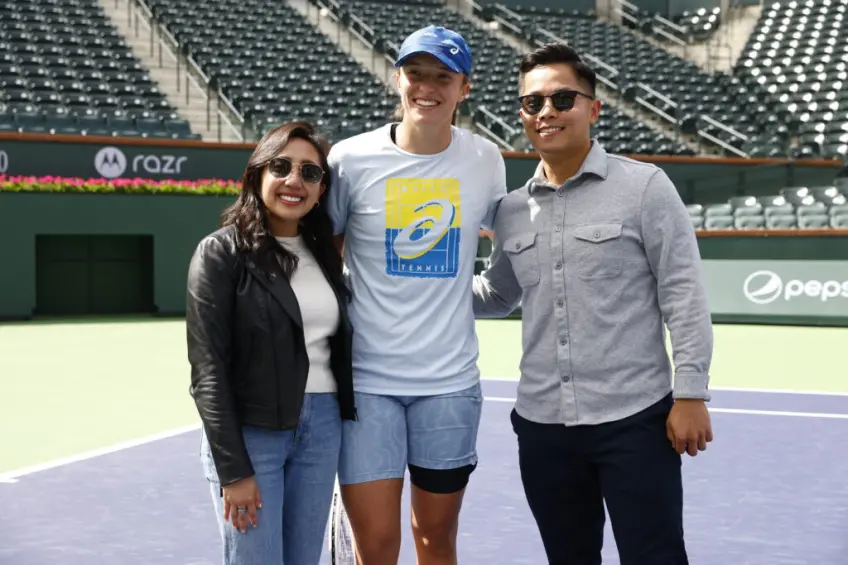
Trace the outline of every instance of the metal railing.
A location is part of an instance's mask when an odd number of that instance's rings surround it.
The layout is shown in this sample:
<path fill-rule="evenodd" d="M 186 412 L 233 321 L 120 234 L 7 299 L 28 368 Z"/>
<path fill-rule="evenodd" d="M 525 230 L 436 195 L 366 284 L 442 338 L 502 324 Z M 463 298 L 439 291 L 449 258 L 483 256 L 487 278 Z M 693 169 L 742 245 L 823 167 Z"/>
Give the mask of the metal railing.
<path fill-rule="evenodd" d="M 342 46 L 342 32 L 343 28 L 348 34 L 348 53 L 353 55 L 353 38 L 357 39 L 371 54 L 371 68 L 376 70 L 376 62 L 379 57 L 389 64 L 383 66 L 383 78 L 387 83 L 395 60 L 387 53 L 378 50 L 374 39 L 377 35 L 376 31 L 366 23 L 363 19 L 353 12 L 347 12 L 347 16 L 351 24 L 346 24 L 341 18 L 342 8 L 337 0 L 306 0 L 306 7 L 307 19 L 311 18 L 311 5 L 314 4 L 319 10 L 323 9 L 336 25 L 336 44 Z M 396 53 L 400 46 L 387 40 L 386 45 Z"/>
<path fill-rule="evenodd" d="M 119 8 L 122 1 L 127 1 L 128 23 L 137 39 L 140 35 L 139 24 L 142 20 L 149 30 L 150 44 L 150 55 L 155 56 L 158 47 L 158 63 L 160 68 L 164 68 L 164 56 L 170 56 L 175 62 L 175 81 L 177 92 L 185 94 L 185 101 L 187 105 L 191 102 L 192 84 L 206 100 L 206 129 L 215 133 L 219 142 L 223 140 L 223 128 L 228 127 L 243 140 L 247 139 L 247 125 L 244 118 L 234 107 L 230 101 L 223 93 L 218 83 L 203 72 L 199 65 L 188 52 L 187 46 L 179 41 L 156 16 L 144 0 L 115 0 L 115 6 Z"/>
<path fill-rule="evenodd" d="M 643 81 L 635 84 L 638 90 L 634 101 L 641 107 L 673 126 L 678 137 L 680 133 L 680 119 L 670 114 L 650 101 L 648 97 L 656 98 L 669 107 L 674 109 L 676 114 L 679 107 L 678 103 L 654 89 Z M 610 88 L 614 92 L 620 93 L 621 87 L 618 70 L 598 57 L 588 53 L 582 53 L 583 58 L 595 68 L 598 81 Z M 748 154 L 736 147 L 711 134 L 700 127 L 697 131 L 699 137 L 712 143 L 725 150 L 741 157 L 747 158 Z M 699 115 L 700 119 L 711 125 L 715 126 L 730 134 L 735 139 L 745 143 L 750 139 L 740 132 L 706 115 Z M 540 26 L 536 30 L 536 37 L 533 42 L 537 45 L 542 45 L 546 42 L 542 38 L 551 41 L 569 44 L 567 40 Z M 509 17 L 508 11 L 513 17 L 521 18 L 518 14 L 502 9 L 503 13 Z"/>
<path fill-rule="evenodd" d="M 483 120 L 474 119 L 474 125 L 484 132 L 507 151 L 515 151 L 514 146 L 509 142 L 519 135 L 521 131 L 509 125 L 502 119 L 490 111 L 484 106 L 477 106 L 474 111 L 474 114 L 482 114 L 487 119 Z M 507 135 L 508 139 L 505 139 L 493 131 L 490 127 L 493 123 L 498 124 Z"/>
<path fill-rule="evenodd" d="M 698 127 L 698 134 L 703 137 L 718 145 L 726 150 L 747 159 L 749 155 L 743 151 Z M 701 115 L 700 119 L 707 123 L 724 131 L 743 143 L 749 142 L 749 138 L 745 135 L 732 128 L 725 125 L 707 115 Z"/>
<path fill-rule="evenodd" d="M 691 39 L 684 28 L 667 19 L 659 14 L 655 14 L 650 21 L 652 33 L 660 36 L 670 43 L 680 48 L 684 58 L 688 58 L 688 49 Z M 640 10 L 638 6 L 626 0 L 615 0 L 616 6 L 613 11 L 620 16 L 622 20 L 630 23 L 635 30 L 641 32 L 642 28 L 642 21 L 639 16 Z"/>
<path fill-rule="evenodd" d="M 648 109 L 662 118 L 666 121 L 675 126 L 679 125 L 679 121 L 675 116 L 668 113 L 648 100 L 649 97 L 657 99 L 666 106 L 672 108 L 676 114 L 679 106 L 676 102 L 667 96 L 657 91 L 645 83 L 640 82 L 636 84 L 637 92 L 635 98 L 636 103 Z"/>
<path fill-rule="evenodd" d="M 589 53 L 581 53 L 582 58 L 589 62 L 595 69 L 597 80 L 601 82 L 610 88 L 615 91 L 619 91 L 619 85 L 616 81 L 619 74 L 618 70 L 601 59 Z M 538 33 L 544 36 L 551 41 L 560 43 L 569 44 L 569 42 L 544 28 L 540 26 L 536 28 Z M 537 45 L 541 45 L 545 43 L 538 38 L 535 41 Z"/>

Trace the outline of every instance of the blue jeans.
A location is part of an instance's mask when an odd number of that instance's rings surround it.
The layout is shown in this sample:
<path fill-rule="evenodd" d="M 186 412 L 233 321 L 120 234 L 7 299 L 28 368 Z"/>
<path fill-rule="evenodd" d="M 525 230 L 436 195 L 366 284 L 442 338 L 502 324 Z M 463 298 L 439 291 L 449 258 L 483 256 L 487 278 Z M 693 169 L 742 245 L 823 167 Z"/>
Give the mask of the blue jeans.
<path fill-rule="evenodd" d="M 343 423 L 343 438 L 338 481 L 344 485 L 387 479 L 403 478 L 409 464 L 433 470 L 452 469 L 478 463 L 476 444 L 482 411 L 483 397 L 480 383 L 469 388 L 453 393 L 431 396 L 389 396 L 355 392 L 359 420 Z"/>
<path fill-rule="evenodd" d="M 205 475 L 209 482 L 223 544 L 223 564 L 228 565 L 318 565 L 321 557 L 339 459 L 342 428 L 338 402 L 335 394 L 306 394 L 297 429 L 287 431 L 272 431 L 250 427 L 243 427 L 243 434 L 263 502 L 263 508 L 257 510 L 258 528 L 249 527 L 245 535 L 223 520 L 223 501 L 220 495 L 220 487 L 206 436 L 202 435 L 201 458 Z"/>

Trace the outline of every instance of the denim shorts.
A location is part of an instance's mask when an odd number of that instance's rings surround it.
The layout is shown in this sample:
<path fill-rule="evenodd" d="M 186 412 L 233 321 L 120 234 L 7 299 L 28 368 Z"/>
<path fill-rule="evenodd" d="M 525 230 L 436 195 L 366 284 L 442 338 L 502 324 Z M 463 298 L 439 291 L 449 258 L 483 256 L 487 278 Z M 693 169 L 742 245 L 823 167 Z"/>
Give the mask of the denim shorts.
<path fill-rule="evenodd" d="M 338 481 L 342 484 L 361 483 L 384 479 L 403 479 L 408 465 L 437 470 L 458 468 L 477 463 L 476 443 L 482 411 L 483 397 L 480 383 L 458 392 L 432 396 L 389 396 L 355 392 L 359 420 L 355 421 L 344 421 Z"/>

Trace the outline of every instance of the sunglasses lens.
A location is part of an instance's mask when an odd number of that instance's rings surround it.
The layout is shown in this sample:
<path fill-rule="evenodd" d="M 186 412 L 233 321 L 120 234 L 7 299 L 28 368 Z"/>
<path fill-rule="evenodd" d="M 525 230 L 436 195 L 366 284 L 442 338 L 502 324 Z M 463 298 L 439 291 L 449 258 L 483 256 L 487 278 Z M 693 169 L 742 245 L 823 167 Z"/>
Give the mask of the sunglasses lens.
<path fill-rule="evenodd" d="M 576 95 L 574 92 L 560 92 L 553 94 L 552 99 L 555 108 L 560 111 L 566 111 L 572 109 L 574 106 Z"/>
<path fill-rule="evenodd" d="M 269 170 L 275 177 L 279 178 L 283 178 L 289 175 L 292 169 L 292 164 L 290 160 L 282 158 L 278 158 L 272 160 L 269 165 Z"/>
<path fill-rule="evenodd" d="M 320 181 L 323 176 L 323 172 L 322 168 L 316 165 L 312 164 L 304 164 L 301 169 L 301 173 L 304 181 L 312 184 L 320 182 Z"/>
<path fill-rule="evenodd" d="M 522 99 L 522 104 L 524 108 L 528 113 L 533 114 L 540 112 L 544 104 L 544 98 L 539 95 L 531 95 Z"/>

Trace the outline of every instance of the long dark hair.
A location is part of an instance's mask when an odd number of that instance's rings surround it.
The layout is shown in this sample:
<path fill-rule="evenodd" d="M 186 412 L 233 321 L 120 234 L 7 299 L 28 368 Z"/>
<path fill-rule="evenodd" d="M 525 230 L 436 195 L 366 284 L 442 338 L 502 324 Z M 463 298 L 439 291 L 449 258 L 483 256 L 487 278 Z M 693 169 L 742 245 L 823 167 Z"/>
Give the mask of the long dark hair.
<path fill-rule="evenodd" d="M 324 175 L 322 182 L 325 189 L 319 198 L 318 205 L 311 209 L 300 221 L 300 232 L 306 246 L 327 274 L 330 284 L 345 297 L 349 295 L 342 276 L 342 260 L 334 244 L 332 223 L 327 211 L 327 200 L 331 185 L 331 173 L 327 158 L 329 146 L 325 138 L 318 134 L 314 125 L 306 121 L 293 121 L 279 126 L 267 132 L 258 143 L 247 164 L 241 181 L 242 189 L 237 199 L 222 215 L 221 226 L 235 226 L 238 250 L 250 256 L 268 271 L 280 269 L 289 280 L 297 267 L 297 257 L 280 245 L 271 232 L 269 225 L 268 212 L 261 195 L 263 174 L 269 162 L 279 154 L 292 139 L 302 139 L 311 144 L 318 152 Z"/>

